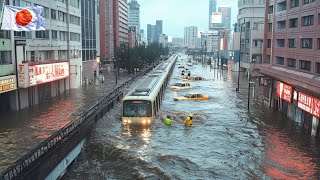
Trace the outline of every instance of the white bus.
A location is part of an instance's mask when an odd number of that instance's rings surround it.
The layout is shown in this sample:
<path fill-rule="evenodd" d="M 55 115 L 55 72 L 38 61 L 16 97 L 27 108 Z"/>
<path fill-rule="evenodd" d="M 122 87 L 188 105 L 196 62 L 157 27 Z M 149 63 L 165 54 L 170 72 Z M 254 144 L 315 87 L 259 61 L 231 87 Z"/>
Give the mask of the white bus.
<path fill-rule="evenodd" d="M 157 113 L 159 111 L 162 100 L 163 95 L 176 61 L 178 56 L 174 55 L 167 60 L 166 60 L 160 64 L 150 72 L 146 76 L 142 81 L 123 98 L 122 103 L 122 121 L 123 125 L 132 124 L 151 125 L 153 118 Z"/>

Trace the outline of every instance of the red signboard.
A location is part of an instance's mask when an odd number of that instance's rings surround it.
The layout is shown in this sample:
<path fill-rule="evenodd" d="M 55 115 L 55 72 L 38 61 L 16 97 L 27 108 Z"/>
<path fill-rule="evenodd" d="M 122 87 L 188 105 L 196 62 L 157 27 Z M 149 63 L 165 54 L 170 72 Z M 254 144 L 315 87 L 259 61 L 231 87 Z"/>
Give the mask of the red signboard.
<path fill-rule="evenodd" d="M 320 100 L 311 96 L 308 95 L 301 92 L 299 92 L 298 97 L 298 107 L 311 114 L 317 117 L 318 118 L 320 118 Z"/>
<path fill-rule="evenodd" d="M 293 90 L 292 86 L 279 82 L 277 82 L 277 96 L 286 101 L 290 103 L 292 102 L 292 88 Z"/>

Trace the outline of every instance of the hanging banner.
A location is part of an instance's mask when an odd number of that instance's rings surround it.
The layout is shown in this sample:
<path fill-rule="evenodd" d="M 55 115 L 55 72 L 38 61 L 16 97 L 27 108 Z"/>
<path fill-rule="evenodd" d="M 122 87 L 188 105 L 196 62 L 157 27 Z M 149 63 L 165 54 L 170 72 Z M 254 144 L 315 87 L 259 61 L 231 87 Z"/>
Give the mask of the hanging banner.
<path fill-rule="evenodd" d="M 308 95 L 301 92 L 299 92 L 298 95 L 298 107 L 307 112 L 313 115 L 318 118 L 320 118 L 320 100 L 311 96 Z"/>
<path fill-rule="evenodd" d="M 55 81 L 69 77 L 70 73 L 69 68 L 69 63 L 67 62 L 62 62 L 60 63 L 46 64 L 34 65 L 30 66 L 27 64 L 19 64 L 18 71 L 19 87 L 24 88 L 41 84 L 49 82 Z"/>
<path fill-rule="evenodd" d="M 278 81 L 277 84 L 277 97 L 279 97 L 279 98 L 284 100 L 289 103 L 293 102 L 292 101 L 292 90 L 293 90 L 292 86 L 286 84 Z"/>

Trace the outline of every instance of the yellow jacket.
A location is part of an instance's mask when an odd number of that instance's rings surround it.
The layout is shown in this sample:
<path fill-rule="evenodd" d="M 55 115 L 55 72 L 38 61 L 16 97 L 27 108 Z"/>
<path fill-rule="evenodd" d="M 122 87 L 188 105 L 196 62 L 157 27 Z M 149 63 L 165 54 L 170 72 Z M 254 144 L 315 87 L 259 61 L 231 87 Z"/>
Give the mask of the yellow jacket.
<path fill-rule="evenodd" d="M 189 116 L 184 120 L 185 126 L 190 127 L 192 125 L 192 121 Z"/>

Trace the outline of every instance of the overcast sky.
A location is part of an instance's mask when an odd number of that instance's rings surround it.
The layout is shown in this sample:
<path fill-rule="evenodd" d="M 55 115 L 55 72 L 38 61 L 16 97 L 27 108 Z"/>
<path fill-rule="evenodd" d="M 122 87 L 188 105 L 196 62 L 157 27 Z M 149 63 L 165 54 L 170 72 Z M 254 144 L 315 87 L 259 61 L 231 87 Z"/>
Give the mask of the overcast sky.
<path fill-rule="evenodd" d="M 189 26 L 198 26 L 198 30 L 201 31 L 208 30 L 209 12 L 209 0 L 137 0 L 140 5 L 140 18 L 141 28 L 145 30 L 145 37 L 147 34 L 147 24 L 155 24 L 156 20 L 163 20 L 163 32 L 169 36 L 178 37 L 183 37 L 184 27 Z M 232 24 L 236 22 L 237 10 L 237 0 L 218 0 L 218 7 L 223 6 L 232 7 Z"/>

